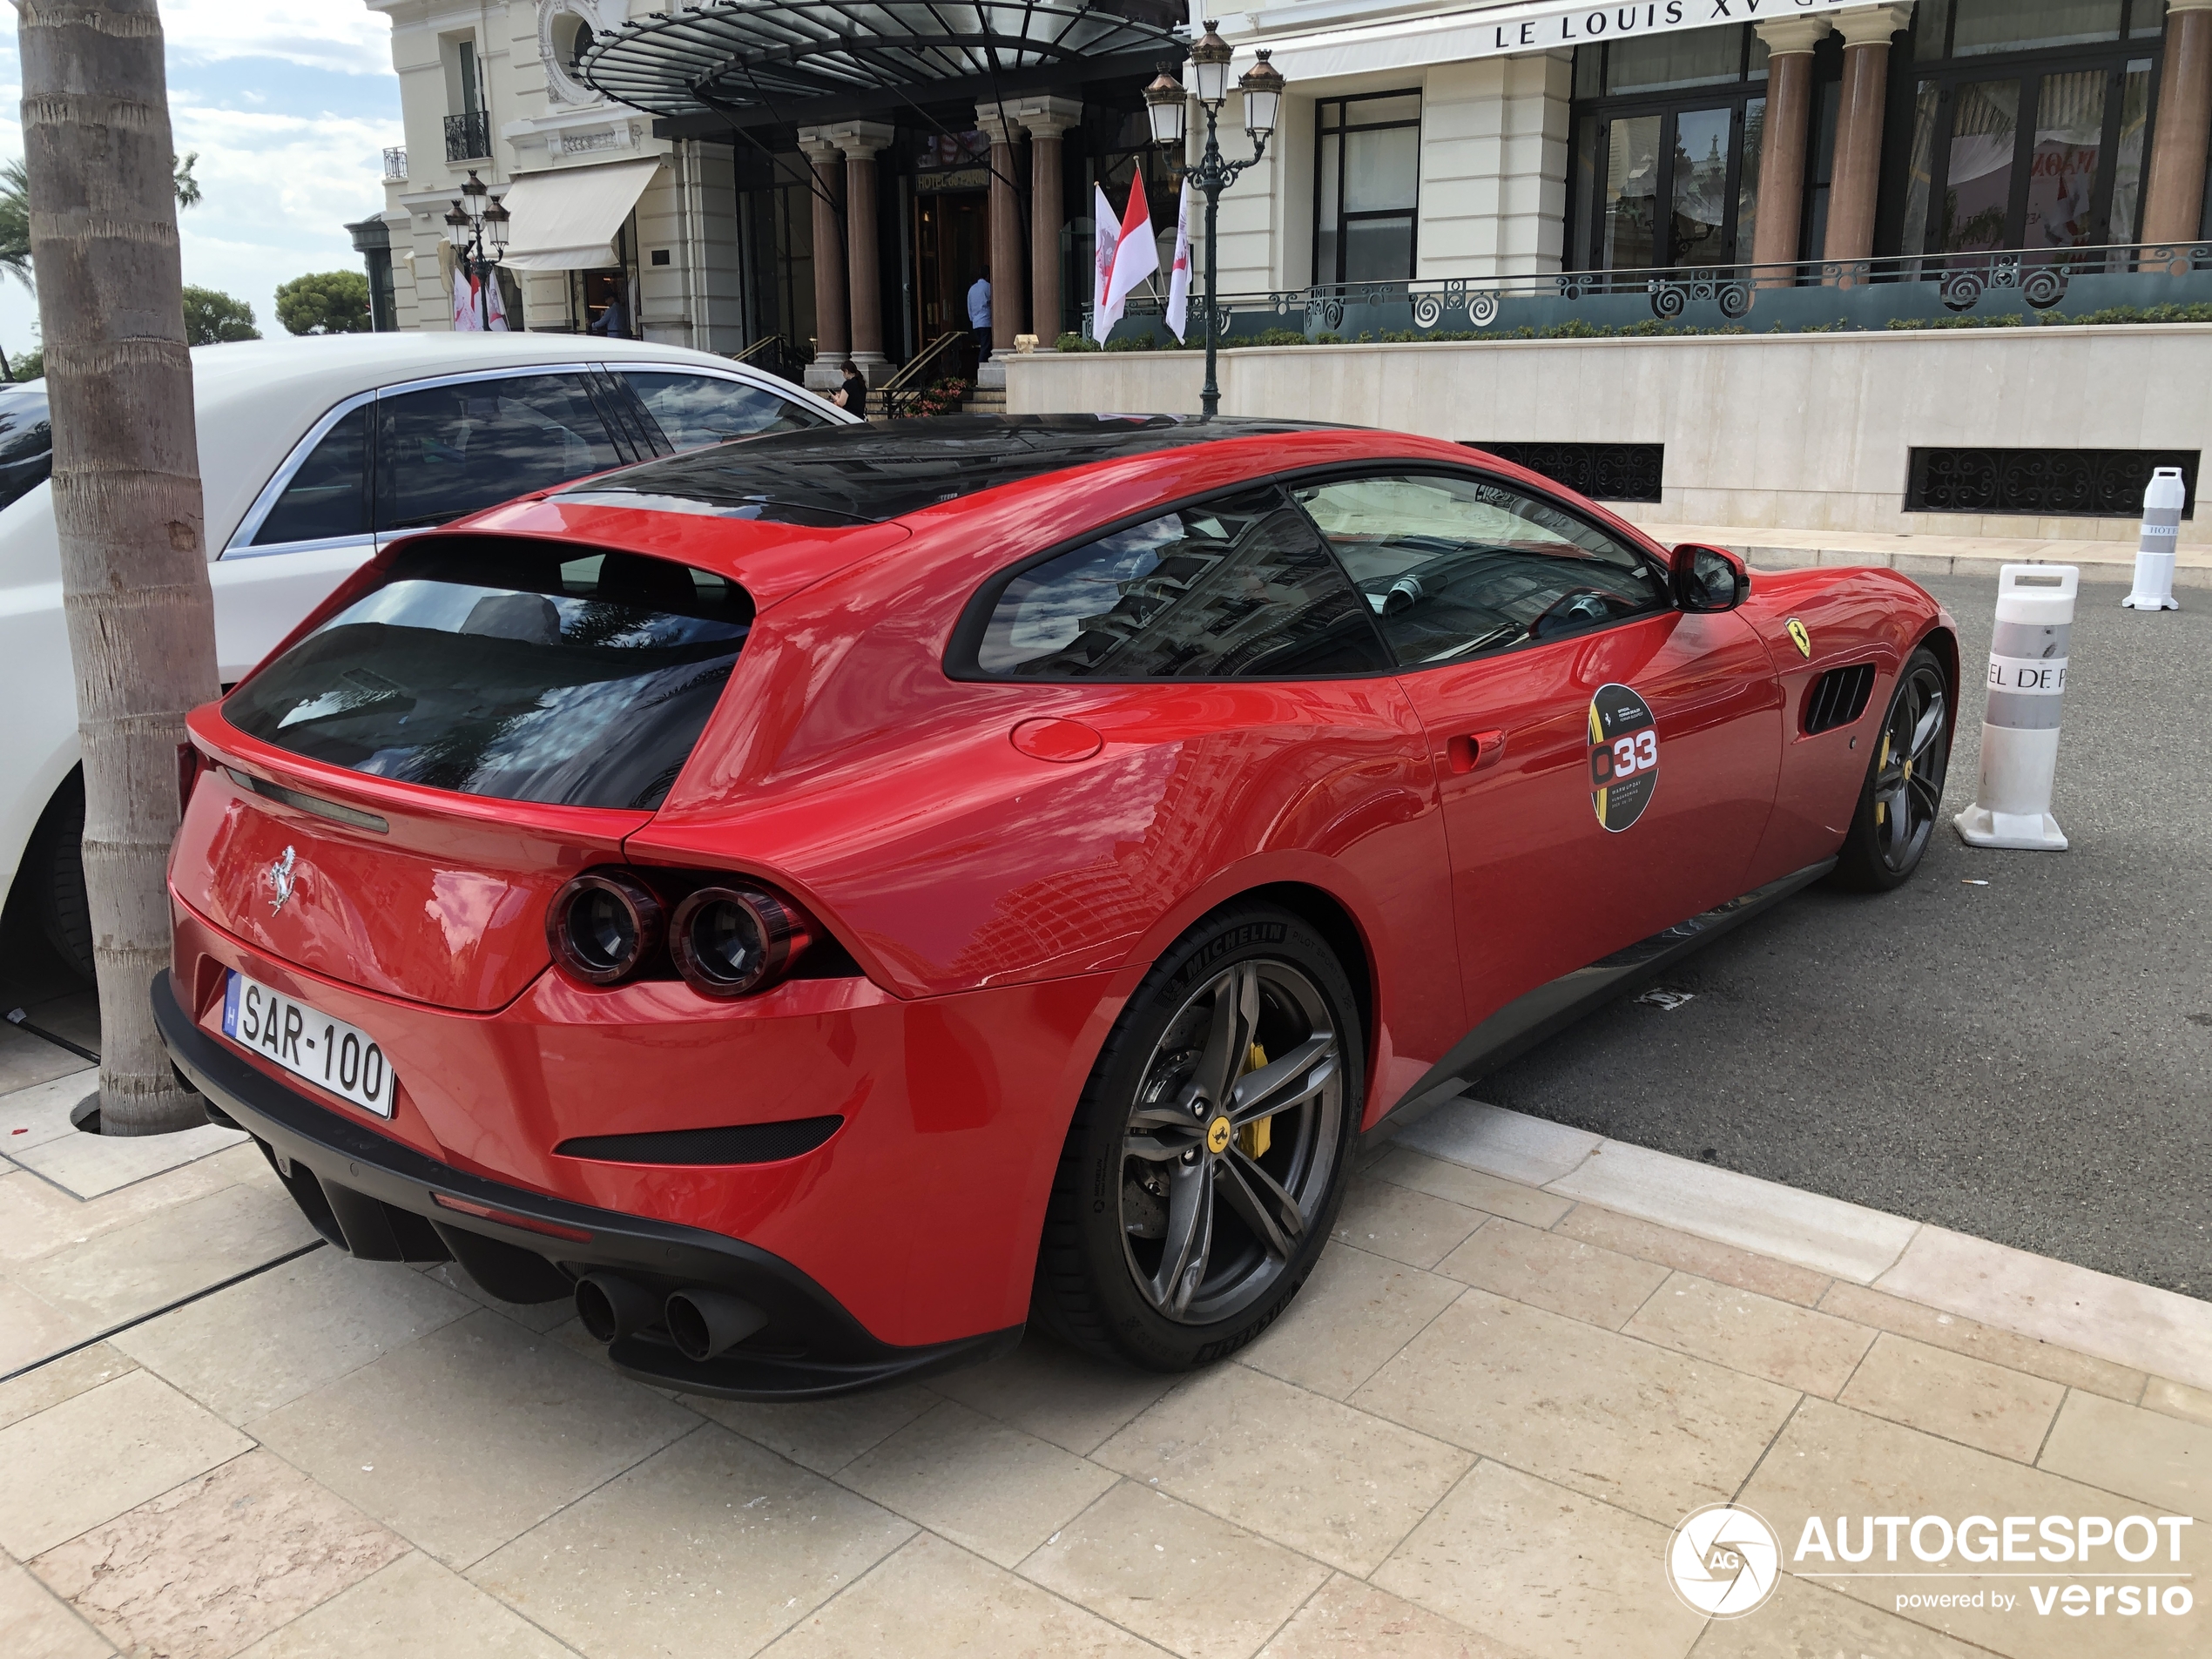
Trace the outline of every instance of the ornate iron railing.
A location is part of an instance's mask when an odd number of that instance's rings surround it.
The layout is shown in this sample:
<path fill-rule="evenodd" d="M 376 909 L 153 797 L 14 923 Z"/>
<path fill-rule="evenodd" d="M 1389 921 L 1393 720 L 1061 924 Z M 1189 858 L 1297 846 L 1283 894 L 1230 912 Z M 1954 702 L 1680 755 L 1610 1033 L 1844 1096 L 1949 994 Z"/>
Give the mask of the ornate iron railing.
<path fill-rule="evenodd" d="M 444 133 L 447 161 L 453 162 L 489 158 L 491 153 L 489 111 L 477 111 L 448 115 L 444 118 Z"/>
<path fill-rule="evenodd" d="M 405 183 L 408 177 L 408 151 L 405 146 L 395 146 L 383 149 L 383 180 L 388 183 Z"/>
<path fill-rule="evenodd" d="M 772 334 L 763 335 L 736 353 L 729 354 L 730 361 L 754 365 L 795 383 L 803 383 L 804 372 L 809 359 L 781 334 Z"/>
<path fill-rule="evenodd" d="M 888 418 L 906 418 L 917 415 L 919 402 L 937 382 L 950 376 L 961 364 L 962 351 L 971 338 L 968 331 L 956 330 L 945 332 L 908 362 L 879 390 L 883 411 Z"/>
<path fill-rule="evenodd" d="M 2051 322 L 2128 307 L 2212 306 L 2212 241 L 1761 265 L 1342 284 L 1223 296 L 1216 302 L 1219 339 L 1231 346 L 1293 335 L 1320 342 L 1533 337 L 1601 334 L 1683 332 L 1799 333 Z M 1108 344 L 1177 344 L 1165 327 L 1159 300 L 1132 296 L 1128 313 L 1113 328 Z"/>
<path fill-rule="evenodd" d="M 2158 468 L 2176 468 L 2184 475 L 2184 518 L 2194 516 L 2201 451 L 2070 448 L 1917 448 L 1910 449 L 1905 509 L 1906 512 L 1952 513 L 2133 519 L 2141 516 L 2145 488 Z"/>

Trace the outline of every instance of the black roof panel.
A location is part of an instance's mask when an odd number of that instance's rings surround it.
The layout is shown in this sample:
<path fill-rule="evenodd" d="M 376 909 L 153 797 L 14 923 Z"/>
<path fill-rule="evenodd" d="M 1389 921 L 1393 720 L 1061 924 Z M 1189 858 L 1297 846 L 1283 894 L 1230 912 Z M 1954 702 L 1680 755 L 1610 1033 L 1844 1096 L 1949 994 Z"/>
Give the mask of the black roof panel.
<path fill-rule="evenodd" d="M 1324 428 L 1330 423 L 1271 420 L 1199 420 L 1176 415 L 1043 415 L 1006 416 L 961 415 L 876 424 L 829 427 L 742 439 L 651 462 L 557 491 L 552 499 L 823 526 L 889 520 L 981 491 L 1049 473 L 1197 443 Z"/>

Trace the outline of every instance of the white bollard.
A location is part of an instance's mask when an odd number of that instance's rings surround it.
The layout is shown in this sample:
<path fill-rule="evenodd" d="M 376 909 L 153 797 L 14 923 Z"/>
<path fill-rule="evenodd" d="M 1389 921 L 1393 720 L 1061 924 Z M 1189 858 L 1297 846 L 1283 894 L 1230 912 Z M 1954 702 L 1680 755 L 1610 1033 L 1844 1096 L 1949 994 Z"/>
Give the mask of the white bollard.
<path fill-rule="evenodd" d="M 2132 590 L 2121 604 L 2141 610 L 2180 610 L 2173 588 L 2179 524 L 2187 496 L 2181 469 L 2173 468 L 2156 468 L 2146 491 Z"/>
<path fill-rule="evenodd" d="M 2078 567 L 2009 563 L 2001 568 L 1987 677 L 1987 691 L 1976 802 L 1953 820 L 1960 838 L 1971 846 L 2022 850 L 2063 850 L 2069 845 L 2050 813 L 2070 632 L 2079 583 Z"/>

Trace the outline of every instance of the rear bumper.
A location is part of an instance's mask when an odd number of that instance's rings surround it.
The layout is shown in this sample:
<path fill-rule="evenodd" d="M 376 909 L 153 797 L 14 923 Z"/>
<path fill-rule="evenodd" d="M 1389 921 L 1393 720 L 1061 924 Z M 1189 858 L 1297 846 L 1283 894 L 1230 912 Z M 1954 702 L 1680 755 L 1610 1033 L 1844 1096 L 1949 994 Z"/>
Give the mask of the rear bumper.
<path fill-rule="evenodd" d="M 332 1244 L 369 1260 L 457 1260 L 489 1293 L 511 1301 L 546 1301 L 566 1296 L 582 1274 L 602 1270 L 619 1273 L 660 1294 L 692 1286 L 724 1291 L 752 1303 L 769 1317 L 758 1336 L 707 1361 L 689 1361 L 654 1332 L 621 1339 L 609 1348 L 611 1362 L 634 1377 L 694 1393 L 756 1400 L 816 1398 L 928 1375 L 995 1357 L 1018 1342 L 1022 1326 L 914 1347 L 882 1343 L 811 1277 L 775 1254 L 719 1233 L 550 1197 L 458 1169 L 394 1140 L 279 1082 L 195 1024 L 176 997 L 165 969 L 152 985 L 153 1015 L 172 1061 L 222 1115 L 254 1136 L 309 1221 Z"/>

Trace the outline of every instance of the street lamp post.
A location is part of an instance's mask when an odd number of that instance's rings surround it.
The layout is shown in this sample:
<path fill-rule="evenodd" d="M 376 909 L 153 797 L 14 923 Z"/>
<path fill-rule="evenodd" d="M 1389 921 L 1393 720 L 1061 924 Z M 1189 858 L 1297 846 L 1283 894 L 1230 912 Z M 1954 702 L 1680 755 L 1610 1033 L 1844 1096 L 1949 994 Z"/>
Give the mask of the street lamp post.
<path fill-rule="evenodd" d="M 1217 117 L 1227 96 L 1232 49 L 1219 37 L 1213 21 L 1206 21 L 1204 35 L 1192 46 L 1190 55 L 1196 94 L 1205 117 L 1205 145 L 1197 165 L 1186 167 L 1179 158 L 1185 144 L 1188 91 L 1164 71 L 1144 91 L 1154 141 L 1176 156 L 1175 174 L 1196 184 L 1204 196 L 1205 270 L 1203 309 L 1206 373 L 1201 395 L 1203 420 L 1216 418 L 1219 400 L 1217 370 L 1217 221 L 1218 197 L 1245 169 L 1258 163 L 1277 122 L 1285 78 L 1270 64 L 1268 51 L 1258 51 L 1257 63 L 1238 82 L 1244 95 L 1244 124 L 1254 149 L 1250 159 L 1232 162 L 1223 156 L 1217 140 Z"/>
<path fill-rule="evenodd" d="M 465 273 L 476 280 L 482 327 L 488 332 L 490 326 L 490 283 L 496 280 L 495 270 L 507 249 L 510 215 L 471 169 L 462 188 L 462 195 L 444 219 L 450 242 Z"/>

